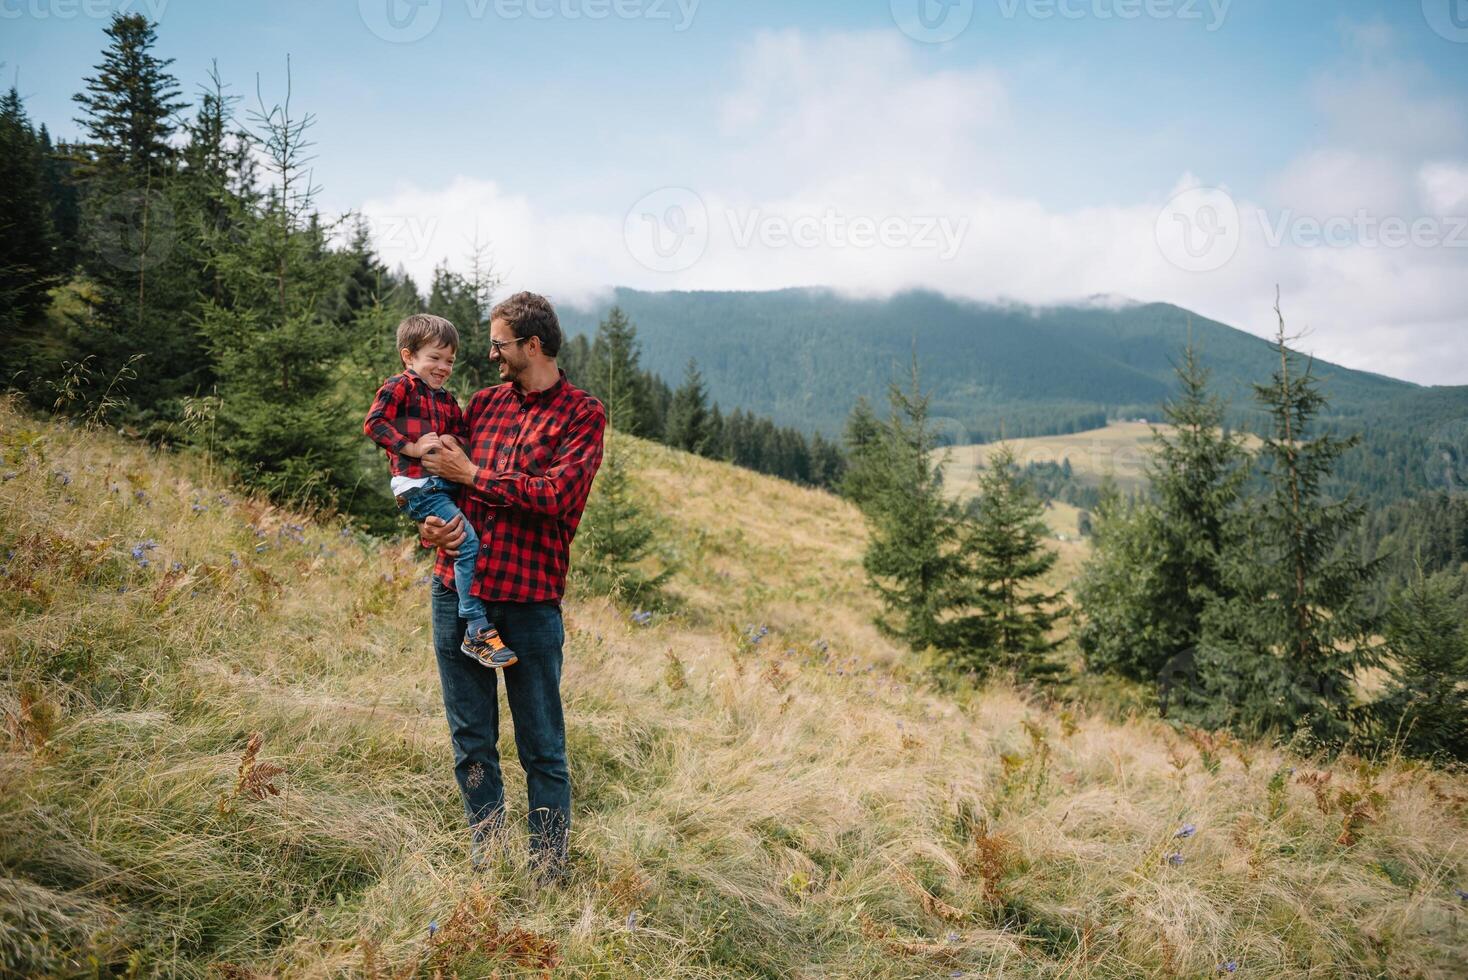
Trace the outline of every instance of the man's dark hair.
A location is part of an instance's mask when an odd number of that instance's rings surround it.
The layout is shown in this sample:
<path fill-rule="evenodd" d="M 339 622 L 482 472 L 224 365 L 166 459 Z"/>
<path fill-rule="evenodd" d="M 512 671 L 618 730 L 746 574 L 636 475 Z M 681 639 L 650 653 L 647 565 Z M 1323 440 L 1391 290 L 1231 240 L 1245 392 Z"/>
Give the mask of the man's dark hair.
<path fill-rule="evenodd" d="M 511 296 L 498 304 L 490 312 L 490 322 L 501 318 L 510 327 L 517 339 L 525 339 L 533 336 L 539 338 L 542 350 L 549 357 L 556 357 L 562 344 L 563 337 L 557 316 L 550 302 L 541 295 L 526 291 L 522 291 Z"/>

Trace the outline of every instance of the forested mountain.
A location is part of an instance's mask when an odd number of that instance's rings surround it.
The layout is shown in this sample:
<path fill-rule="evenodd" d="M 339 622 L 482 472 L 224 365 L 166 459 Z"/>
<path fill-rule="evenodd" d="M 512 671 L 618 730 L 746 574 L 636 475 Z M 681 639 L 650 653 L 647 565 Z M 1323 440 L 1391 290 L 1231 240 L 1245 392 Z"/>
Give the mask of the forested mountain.
<path fill-rule="evenodd" d="M 677 377 L 690 357 L 697 360 L 711 399 L 727 409 L 757 410 L 777 424 L 836 436 L 858 397 L 882 402 L 888 382 L 905 374 L 915 348 L 939 437 L 948 442 L 984 442 L 1000 438 L 1059 434 L 1099 427 L 1109 418 L 1156 418 L 1173 385 L 1173 366 L 1190 336 L 1236 426 L 1256 428 L 1259 421 L 1251 385 L 1269 376 L 1275 355 L 1259 337 L 1169 304 L 1104 301 L 1042 308 L 977 303 L 917 290 L 882 299 L 855 299 L 822 289 L 790 289 L 767 292 L 649 292 L 618 288 L 603 304 L 562 314 L 569 333 L 590 333 L 614 302 L 637 324 L 645 368 L 666 377 Z M 1340 483 L 1382 502 L 1430 489 L 1450 489 L 1447 467 L 1462 464 L 1463 440 L 1454 436 L 1468 416 L 1468 386 L 1431 388 L 1317 361 L 1313 367 L 1331 401 L 1323 426 L 1363 434 L 1362 444 L 1340 462 Z"/>

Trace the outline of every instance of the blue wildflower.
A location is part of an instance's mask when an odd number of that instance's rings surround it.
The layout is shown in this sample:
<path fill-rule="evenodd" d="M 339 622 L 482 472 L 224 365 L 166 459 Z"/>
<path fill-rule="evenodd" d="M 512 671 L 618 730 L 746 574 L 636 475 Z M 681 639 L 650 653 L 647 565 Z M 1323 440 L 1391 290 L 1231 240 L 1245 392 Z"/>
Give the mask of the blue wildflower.
<path fill-rule="evenodd" d="M 179 561 L 173 561 L 170 566 L 170 571 L 175 572 L 182 571 L 184 567 L 183 563 Z"/>
<path fill-rule="evenodd" d="M 1168 855 L 1166 859 L 1168 863 L 1174 866 L 1181 866 L 1184 862 L 1184 856 L 1179 852 L 1174 852 Z"/>
<path fill-rule="evenodd" d="M 435 919 L 434 921 L 429 921 L 428 928 L 428 932 L 431 939 L 439 930 L 439 926 Z"/>
<path fill-rule="evenodd" d="M 1468 902 L 1468 892 L 1460 888 L 1455 888 L 1456 895 L 1461 901 Z"/>
<path fill-rule="evenodd" d="M 1192 836 L 1196 833 L 1196 829 L 1194 825 L 1190 823 L 1185 823 L 1174 835 L 1175 838 L 1188 838 Z"/>
<path fill-rule="evenodd" d="M 1230 973 L 1236 972 L 1239 964 L 1236 960 L 1229 960 L 1219 966 L 1219 971 Z"/>
<path fill-rule="evenodd" d="M 627 928 L 634 931 L 637 927 L 638 915 L 636 910 L 629 912 L 626 922 Z"/>

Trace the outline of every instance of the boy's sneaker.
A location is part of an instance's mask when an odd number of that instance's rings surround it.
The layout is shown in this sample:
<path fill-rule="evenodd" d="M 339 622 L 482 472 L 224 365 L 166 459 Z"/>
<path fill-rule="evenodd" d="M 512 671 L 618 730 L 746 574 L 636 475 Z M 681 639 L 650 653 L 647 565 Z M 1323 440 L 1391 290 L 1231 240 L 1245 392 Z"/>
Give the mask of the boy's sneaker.
<path fill-rule="evenodd" d="M 493 626 L 473 634 L 467 633 L 461 645 L 461 652 L 475 660 L 483 666 L 495 669 L 507 667 L 517 662 L 517 655 L 506 646 Z"/>

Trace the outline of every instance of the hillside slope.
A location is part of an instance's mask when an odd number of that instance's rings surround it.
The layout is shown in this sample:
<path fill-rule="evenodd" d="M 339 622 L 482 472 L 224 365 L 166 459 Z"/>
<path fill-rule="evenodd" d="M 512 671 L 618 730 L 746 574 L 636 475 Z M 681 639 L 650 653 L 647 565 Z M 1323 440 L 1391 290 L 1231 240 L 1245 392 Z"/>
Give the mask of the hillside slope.
<path fill-rule="evenodd" d="M 539 894 L 528 884 L 518 832 L 504 861 L 479 875 L 469 871 L 426 623 L 426 558 L 409 543 L 386 545 L 270 507 L 210 481 L 206 463 L 158 455 L 119 439 L 36 421 L 0 406 L 0 661 L 5 730 L 0 757 L 0 973 L 258 976 L 556 975 L 618 977 L 1210 976 L 1226 968 L 1255 977 L 1462 975 L 1468 779 L 1394 761 L 1324 763 L 1268 747 L 1180 735 L 1154 719 L 1032 704 L 1006 685 L 946 696 L 914 681 L 906 658 L 875 632 L 860 570 L 861 521 L 833 497 L 631 440 L 635 471 L 681 563 L 676 609 L 640 626 L 602 597 L 570 597 L 565 688 L 575 801 L 574 880 L 565 890 Z M 524 791 L 508 730 L 501 739 L 512 811 L 523 819 Z"/>

